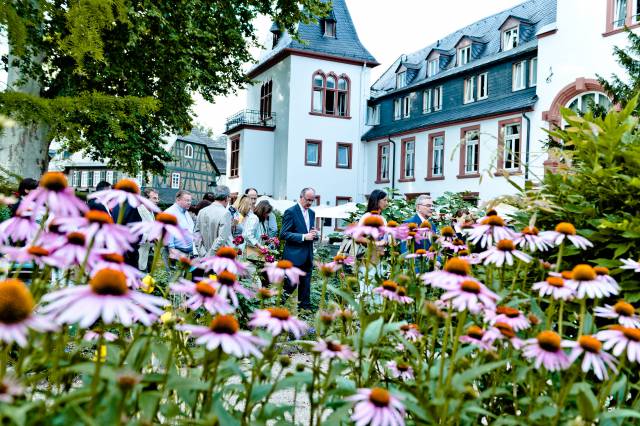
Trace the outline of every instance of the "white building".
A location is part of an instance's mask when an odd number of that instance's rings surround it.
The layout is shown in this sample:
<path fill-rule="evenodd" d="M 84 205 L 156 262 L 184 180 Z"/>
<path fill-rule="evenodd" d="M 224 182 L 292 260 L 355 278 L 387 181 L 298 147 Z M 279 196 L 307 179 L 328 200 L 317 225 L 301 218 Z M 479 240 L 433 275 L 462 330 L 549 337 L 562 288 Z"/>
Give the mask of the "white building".
<path fill-rule="evenodd" d="M 230 137 L 228 182 L 235 193 L 252 186 L 277 198 L 296 199 L 302 186 L 315 186 L 322 204 L 335 204 L 348 200 L 361 201 L 375 188 L 395 187 L 410 198 L 427 192 L 436 197 L 447 191 L 468 192 L 470 196 L 483 200 L 516 191 L 505 176 L 520 185 L 541 178 L 548 163 L 544 143 L 548 138 L 544 130 L 561 124 L 559 109 L 563 106 L 584 111 L 592 101 L 608 107 L 610 102 L 595 78 L 623 73 L 612 54 L 614 47 L 628 44 L 621 27 L 638 28 L 638 2 L 629 0 L 531 0 L 471 24 L 418 51 L 400 56 L 369 89 L 369 67 L 378 65 L 360 43 L 343 0 L 334 0 L 332 14 L 318 24 L 300 25 L 300 36 L 309 42 L 302 45 L 273 28 L 274 46 L 250 73 L 257 83 L 248 92 L 247 109 L 228 120 L 226 132 Z"/>

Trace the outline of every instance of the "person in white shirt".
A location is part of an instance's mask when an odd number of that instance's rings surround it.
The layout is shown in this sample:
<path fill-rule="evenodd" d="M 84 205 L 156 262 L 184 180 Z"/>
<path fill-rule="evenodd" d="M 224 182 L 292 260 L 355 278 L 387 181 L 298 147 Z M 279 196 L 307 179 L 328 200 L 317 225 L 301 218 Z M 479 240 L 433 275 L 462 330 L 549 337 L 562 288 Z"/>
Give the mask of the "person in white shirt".
<path fill-rule="evenodd" d="M 165 212 L 174 215 L 178 222 L 178 226 L 186 231 L 186 237 L 182 239 L 171 237 L 168 246 L 170 258 L 178 259 L 182 256 L 190 257 L 194 252 L 193 237 L 195 224 L 188 210 L 192 203 L 192 194 L 184 190 L 179 190 L 176 195 L 176 200 L 174 204 L 168 208 Z"/>
<path fill-rule="evenodd" d="M 153 243 L 149 242 L 141 242 L 139 250 L 138 268 L 142 271 L 147 271 L 149 260 L 149 256 Z M 144 204 L 140 204 L 137 209 L 142 221 L 155 221 L 155 216 Z M 143 190 L 144 196 L 157 205 L 159 201 L 159 193 L 153 188 L 148 187 Z M 142 241 L 147 241 L 148 235 L 143 235 Z"/>

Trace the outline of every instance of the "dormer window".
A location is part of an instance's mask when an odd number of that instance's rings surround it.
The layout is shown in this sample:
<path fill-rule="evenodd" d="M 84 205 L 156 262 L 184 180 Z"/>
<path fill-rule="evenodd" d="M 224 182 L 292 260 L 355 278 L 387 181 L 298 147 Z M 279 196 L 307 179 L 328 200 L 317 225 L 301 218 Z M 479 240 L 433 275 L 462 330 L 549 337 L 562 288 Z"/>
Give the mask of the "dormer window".
<path fill-rule="evenodd" d="M 275 48 L 280 38 L 280 33 L 278 32 L 273 32 L 272 35 L 272 48 Z"/>
<path fill-rule="evenodd" d="M 427 66 L 427 76 L 430 77 L 436 75 L 438 72 L 438 68 L 439 68 L 438 64 L 439 60 L 438 58 L 430 60 L 429 59 Z"/>
<path fill-rule="evenodd" d="M 507 51 L 512 49 L 518 46 L 519 40 L 518 31 L 518 27 L 514 27 L 504 31 L 503 34 L 502 41 L 503 51 Z"/>
<path fill-rule="evenodd" d="M 457 56 L 457 62 L 458 66 L 461 66 L 466 64 L 470 62 L 471 56 L 471 46 L 466 46 L 458 49 Z"/>
<path fill-rule="evenodd" d="M 406 86 L 406 71 L 401 71 L 396 74 L 396 88 L 398 89 L 402 88 Z"/>
<path fill-rule="evenodd" d="M 330 37 L 335 38 L 336 36 L 336 21 L 329 19 L 327 19 L 323 21 L 323 35 L 326 37 Z"/>

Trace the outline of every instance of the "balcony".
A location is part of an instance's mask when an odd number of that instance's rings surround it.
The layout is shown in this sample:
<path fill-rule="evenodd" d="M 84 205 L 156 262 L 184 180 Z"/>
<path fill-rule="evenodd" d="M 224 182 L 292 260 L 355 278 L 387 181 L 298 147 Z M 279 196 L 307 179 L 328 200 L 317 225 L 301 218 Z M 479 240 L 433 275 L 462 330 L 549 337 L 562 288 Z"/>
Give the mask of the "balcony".
<path fill-rule="evenodd" d="M 271 113 L 269 117 L 257 110 L 243 110 L 227 118 L 225 129 L 225 133 L 228 134 L 233 130 L 240 128 L 238 127 L 257 128 L 274 129 L 276 125 L 276 113 Z"/>

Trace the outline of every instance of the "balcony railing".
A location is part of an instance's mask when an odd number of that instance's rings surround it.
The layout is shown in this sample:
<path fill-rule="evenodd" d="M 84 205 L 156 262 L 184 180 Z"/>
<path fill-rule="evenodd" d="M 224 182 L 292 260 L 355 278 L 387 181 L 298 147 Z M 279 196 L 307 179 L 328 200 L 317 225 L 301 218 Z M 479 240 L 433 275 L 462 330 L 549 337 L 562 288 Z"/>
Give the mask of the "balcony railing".
<path fill-rule="evenodd" d="M 227 118 L 225 129 L 226 132 L 239 126 L 246 125 L 275 128 L 276 124 L 276 114 L 272 113 L 268 116 L 256 110 L 243 110 Z"/>

